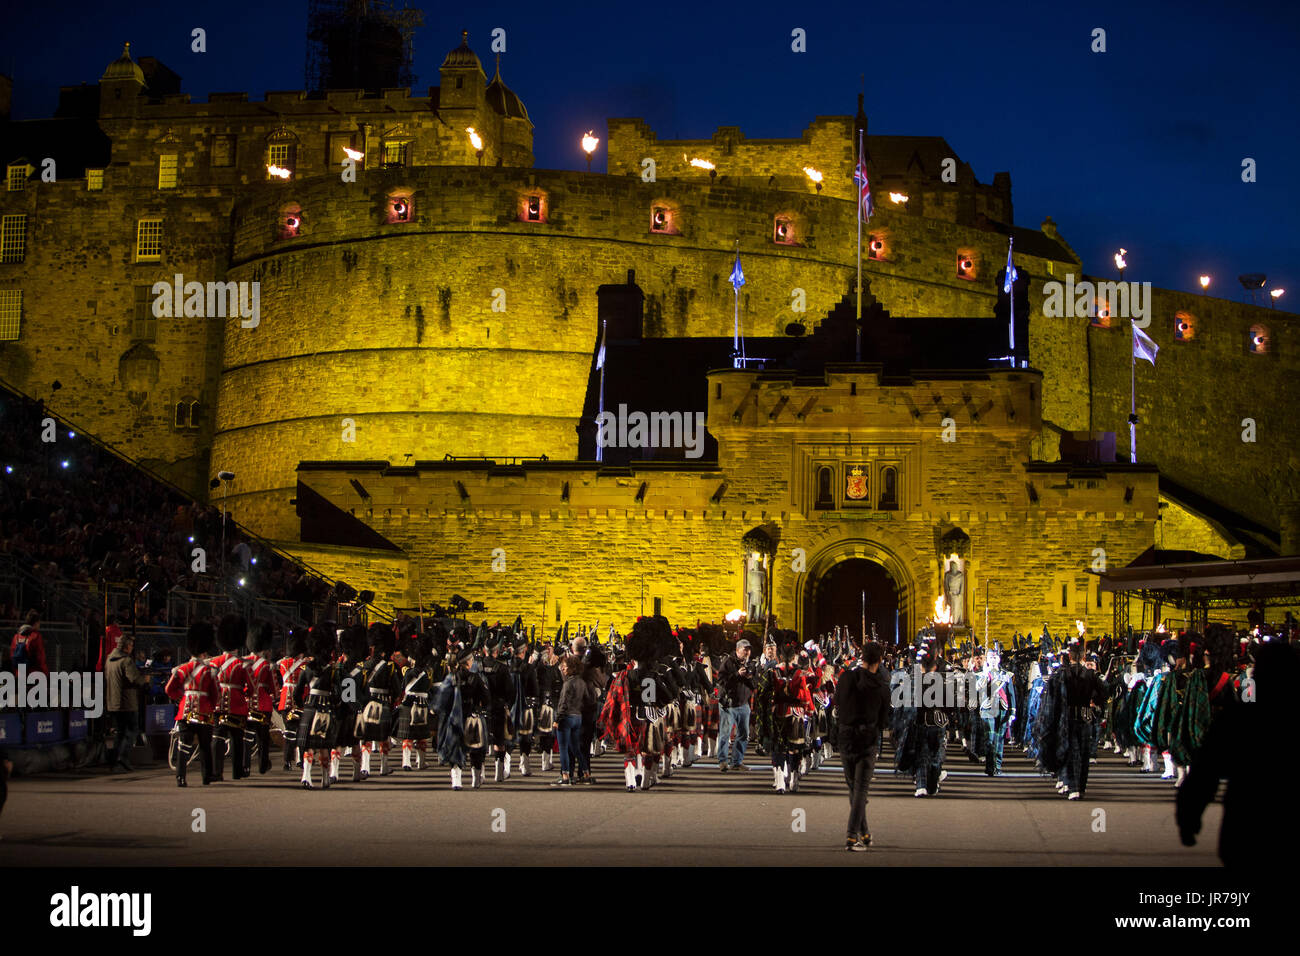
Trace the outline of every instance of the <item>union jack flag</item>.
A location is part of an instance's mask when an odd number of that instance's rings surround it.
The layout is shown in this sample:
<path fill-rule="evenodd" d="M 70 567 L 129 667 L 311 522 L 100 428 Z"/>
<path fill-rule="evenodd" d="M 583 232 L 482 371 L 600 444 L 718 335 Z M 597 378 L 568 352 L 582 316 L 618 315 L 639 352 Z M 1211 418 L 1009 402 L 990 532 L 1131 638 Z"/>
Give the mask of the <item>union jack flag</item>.
<path fill-rule="evenodd" d="M 867 169 L 860 148 L 858 162 L 854 177 L 859 187 L 859 208 L 861 221 L 865 223 L 869 221 L 874 212 L 874 207 L 871 195 Z"/>

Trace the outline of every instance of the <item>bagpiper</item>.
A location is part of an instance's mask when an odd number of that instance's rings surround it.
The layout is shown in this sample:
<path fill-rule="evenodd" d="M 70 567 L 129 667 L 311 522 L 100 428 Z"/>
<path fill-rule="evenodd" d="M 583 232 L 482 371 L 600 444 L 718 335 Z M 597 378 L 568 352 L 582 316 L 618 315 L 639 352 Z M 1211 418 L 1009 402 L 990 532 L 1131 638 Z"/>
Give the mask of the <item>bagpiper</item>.
<path fill-rule="evenodd" d="M 409 771 L 415 769 L 412 758 L 418 758 L 421 768 L 423 764 L 422 757 L 432 733 L 432 722 L 429 699 L 433 686 L 433 657 L 430 636 L 413 629 L 400 640 L 395 660 L 401 669 L 401 701 L 397 709 L 394 736 L 402 743 L 402 769 Z"/>
<path fill-rule="evenodd" d="M 177 738 L 176 770 L 178 787 L 187 787 L 187 764 L 197 748 L 201 761 L 203 785 L 212 783 L 212 732 L 219 694 L 215 671 L 207 661 L 214 644 L 213 625 L 201 619 L 190 626 L 186 646 L 191 656 L 189 661 L 174 668 L 165 687 L 166 696 L 178 702 L 175 731 Z"/>
<path fill-rule="evenodd" d="M 540 690 L 535 656 L 527 636 L 522 630 L 522 619 L 517 619 L 515 624 L 516 642 L 513 655 L 509 663 L 509 671 L 513 690 L 511 712 L 511 718 L 520 751 L 520 773 L 526 777 L 531 775 L 529 760 L 533 747 L 536 730 L 536 720 Z"/>
<path fill-rule="evenodd" d="M 242 654 L 247 632 L 246 620 L 236 615 L 228 614 L 220 619 L 217 630 L 217 643 L 223 652 L 210 660 L 210 664 L 215 669 L 219 688 L 217 715 L 212 740 L 214 781 L 223 782 L 225 756 L 229 753 L 232 759 L 232 776 L 236 781 L 246 776 L 244 752 L 245 732 L 249 714 L 249 699 L 252 687 Z"/>
<path fill-rule="evenodd" d="M 361 750 L 357 730 L 358 719 L 368 700 L 365 664 L 367 657 L 366 628 L 358 623 L 344 629 L 340 637 L 341 652 L 337 665 L 341 678 L 341 697 L 336 710 L 338 721 L 338 735 L 330 754 L 329 776 L 331 783 L 338 783 L 341 759 L 346 753 L 353 758 L 353 783 L 361 780 Z"/>
<path fill-rule="evenodd" d="M 666 699 L 667 695 L 656 674 L 655 660 L 662 644 L 661 631 L 671 640 L 671 631 L 665 618 L 658 617 L 637 619 L 625 645 L 626 665 L 610 682 L 599 722 L 604 733 L 624 756 L 625 785 L 629 791 L 649 789 L 654 783 L 654 766 L 662 749 L 662 726 L 657 702 Z"/>
<path fill-rule="evenodd" d="M 252 689 L 249 699 L 249 715 L 246 727 L 244 755 L 244 776 L 251 775 L 251 754 L 255 746 L 259 752 L 259 774 L 266 774 L 271 768 L 270 743 L 271 718 L 280 692 L 277 669 L 269 659 L 270 647 L 274 632 L 273 626 L 266 621 L 249 640 L 249 653 L 245 658 L 245 666 Z"/>
<path fill-rule="evenodd" d="M 486 716 L 490 702 L 490 694 L 482 675 L 474 670 L 474 648 L 452 645 L 448 652 L 449 672 L 434 694 L 434 707 L 438 717 L 437 747 L 440 759 L 450 767 L 451 789 L 461 791 L 463 784 L 462 771 L 468 756 L 472 773 L 471 787 L 477 788 L 481 786 L 488 741 Z"/>
<path fill-rule="evenodd" d="M 328 621 L 311 630 L 309 663 L 300 671 L 295 687 L 294 699 L 301 711 L 296 741 L 302 753 L 303 772 L 301 781 L 304 789 L 313 789 L 312 768 L 314 762 L 320 762 L 322 769 L 322 790 L 330 785 L 328 758 L 338 738 L 338 711 L 342 696 L 341 675 L 334 660 L 336 639 L 334 622 Z"/>
<path fill-rule="evenodd" d="M 366 639 L 369 650 L 369 656 L 364 667 L 367 687 L 366 702 L 360 713 L 356 729 L 361 753 L 359 775 L 363 781 L 370 776 L 373 750 L 377 745 L 380 751 L 380 776 L 394 772 L 389 765 L 390 737 L 394 729 L 395 710 L 402 687 L 397 669 L 390 659 L 396 647 L 396 635 L 392 626 L 376 622 L 367 629 Z"/>
<path fill-rule="evenodd" d="M 799 662 L 801 647 L 797 633 L 792 631 L 778 631 L 773 636 L 778 650 L 779 664 L 761 674 L 754 698 L 759 735 L 771 756 L 774 778 L 774 790 L 778 793 L 794 793 L 797 789 L 800 754 L 807 735 L 807 715 L 812 707 L 812 701 Z"/>
<path fill-rule="evenodd" d="M 536 673 L 538 685 L 538 706 L 536 724 L 541 771 L 546 773 L 551 769 L 553 753 L 556 745 L 556 709 L 563 684 L 563 677 L 560 667 L 560 659 L 553 644 L 547 644 L 542 651 L 542 658 L 537 666 Z"/>
<path fill-rule="evenodd" d="M 488 714 L 489 737 L 495 762 L 494 781 L 500 782 L 509 779 L 511 773 L 510 746 L 514 737 L 514 727 L 510 712 L 514 696 L 514 688 L 508 665 L 510 654 L 510 641 L 503 632 L 498 637 L 490 634 L 485 620 L 480 627 L 479 665 L 491 695 Z"/>

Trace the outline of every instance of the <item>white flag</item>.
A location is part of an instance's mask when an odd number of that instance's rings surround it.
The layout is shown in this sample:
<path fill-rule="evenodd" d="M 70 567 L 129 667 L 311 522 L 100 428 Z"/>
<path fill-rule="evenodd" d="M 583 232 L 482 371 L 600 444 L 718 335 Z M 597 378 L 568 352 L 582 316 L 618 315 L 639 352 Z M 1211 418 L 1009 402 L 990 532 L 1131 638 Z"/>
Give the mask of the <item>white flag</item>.
<path fill-rule="evenodd" d="M 1158 345 L 1137 326 L 1133 324 L 1133 357 L 1143 359 L 1154 365 L 1159 349 Z"/>

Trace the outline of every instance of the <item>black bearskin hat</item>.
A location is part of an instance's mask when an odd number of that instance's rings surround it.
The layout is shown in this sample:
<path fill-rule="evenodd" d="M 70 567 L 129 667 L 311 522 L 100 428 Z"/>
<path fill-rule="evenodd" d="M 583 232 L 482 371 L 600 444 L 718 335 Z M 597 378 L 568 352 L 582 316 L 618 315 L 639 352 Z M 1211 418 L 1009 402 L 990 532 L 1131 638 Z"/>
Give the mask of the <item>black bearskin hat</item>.
<path fill-rule="evenodd" d="M 311 629 L 309 644 L 311 656 L 320 664 L 327 663 L 333 659 L 337 640 L 335 621 L 327 621 Z"/>
<path fill-rule="evenodd" d="M 398 645 L 400 651 L 411 661 L 418 662 L 425 660 L 430 656 L 432 643 L 431 637 L 427 632 L 422 634 L 417 631 L 403 638 Z"/>
<path fill-rule="evenodd" d="M 642 665 L 653 662 L 669 644 L 674 650 L 676 642 L 666 618 L 659 616 L 639 618 L 635 623 L 626 643 L 627 656 Z"/>
<path fill-rule="evenodd" d="M 247 624 L 244 618 L 233 614 L 227 614 L 221 618 L 218 625 L 216 638 L 218 646 L 224 651 L 231 652 L 238 650 L 243 647 L 247 636 Z"/>
<path fill-rule="evenodd" d="M 698 634 L 692 628 L 681 631 L 678 637 L 681 647 L 682 656 L 687 660 L 693 660 L 699 650 L 701 642 Z"/>
<path fill-rule="evenodd" d="M 604 670 L 607 666 L 608 662 L 607 656 L 601 645 L 593 644 L 588 651 L 586 661 L 593 667 Z"/>
<path fill-rule="evenodd" d="M 269 649 L 274 638 L 274 627 L 269 621 L 262 623 L 260 627 L 250 635 L 248 647 L 251 652 L 259 654 Z"/>
<path fill-rule="evenodd" d="M 435 652 L 440 655 L 445 653 L 448 643 L 452 636 L 447 627 L 441 621 L 433 620 L 426 623 L 425 631 Z"/>
<path fill-rule="evenodd" d="M 419 623 L 416 619 L 406 615 L 402 615 L 397 622 L 397 634 L 399 639 L 411 636 L 419 631 Z"/>
<path fill-rule="evenodd" d="M 396 645 L 396 636 L 391 625 L 375 622 L 370 625 L 366 633 L 366 647 L 375 649 L 381 657 L 387 658 L 391 655 Z"/>
<path fill-rule="evenodd" d="M 215 644 L 214 630 L 210 621 L 206 620 L 199 620 L 190 625 L 187 637 L 186 647 L 191 656 L 197 656 L 208 653 L 212 650 Z"/>
<path fill-rule="evenodd" d="M 354 624 L 344 630 L 340 640 L 341 650 L 353 662 L 364 659 L 367 655 L 367 631 L 363 624 Z"/>

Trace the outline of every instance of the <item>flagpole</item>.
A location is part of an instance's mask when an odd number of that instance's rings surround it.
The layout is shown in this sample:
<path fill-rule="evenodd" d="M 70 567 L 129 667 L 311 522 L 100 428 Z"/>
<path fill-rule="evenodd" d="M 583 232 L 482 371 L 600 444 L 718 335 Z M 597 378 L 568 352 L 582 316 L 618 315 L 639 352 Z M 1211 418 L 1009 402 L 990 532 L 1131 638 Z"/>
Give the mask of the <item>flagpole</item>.
<path fill-rule="evenodd" d="M 857 221 L 857 250 L 856 254 L 857 266 L 855 361 L 860 363 L 862 359 L 861 351 L 862 331 L 862 262 L 861 251 L 862 225 L 861 186 L 859 186 Z M 863 132 L 859 128 L 859 140 L 858 165 L 863 166 Z"/>
<path fill-rule="evenodd" d="M 1009 336 L 1010 365 L 1013 370 L 1016 366 L 1015 347 L 1015 335 L 1014 324 L 1015 320 L 1014 307 L 1014 272 L 1013 253 L 1014 237 L 1010 237 L 1009 244 L 1007 282 L 1010 287 L 1009 298 L 1010 311 Z"/>
<path fill-rule="evenodd" d="M 1136 426 L 1137 420 L 1135 398 L 1136 339 L 1136 331 L 1131 331 L 1131 342 L 1130 346 L 1131 360 L 1131 410 L 1129 419 L 1130 437 L 1131 463 L 1136 463 Z"/>
<path fill-rule="evenodd" d="M 734 323 L 733 328 L 733 367 L 736 363 L 736 359 L 740 354 L 740 345 L 739 322 L 738 308 L 739 300 L 739 288 L 733 280 Z M 739 247 L 739 241 L 737 238 L 735 248 L 738 261 Z M 744 368 L 743 357 L 738 367 Z"/>
<path fill-rule="evenodd" d="M 606 345 L 606 320 L 602 320 L 601 350 L 599 394 L 599 409 L 598 420 L 603 416 L 604 410 L 605 382 L 605 356 L 604 352 Z M 596 458 L 597 462 L 603 462 L 603 450 L 600 440 L 600 427 L 598 424 Z"/>

